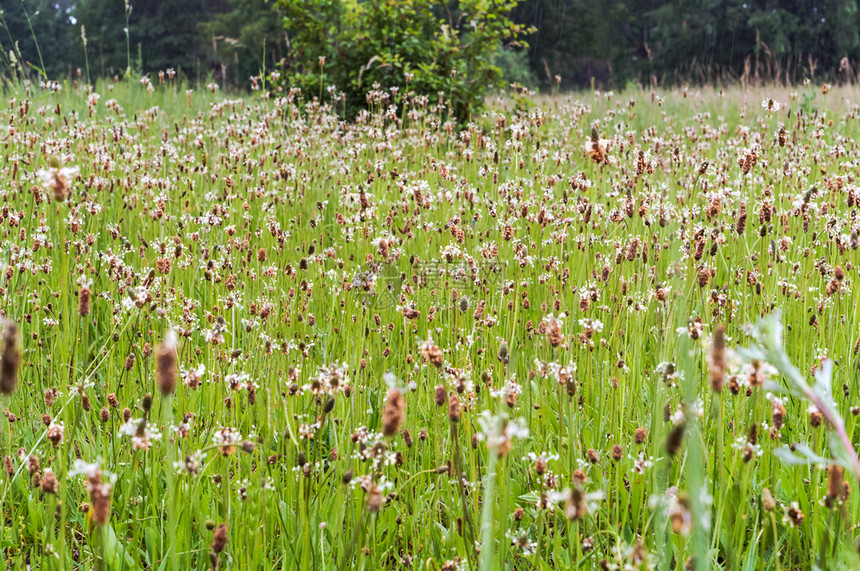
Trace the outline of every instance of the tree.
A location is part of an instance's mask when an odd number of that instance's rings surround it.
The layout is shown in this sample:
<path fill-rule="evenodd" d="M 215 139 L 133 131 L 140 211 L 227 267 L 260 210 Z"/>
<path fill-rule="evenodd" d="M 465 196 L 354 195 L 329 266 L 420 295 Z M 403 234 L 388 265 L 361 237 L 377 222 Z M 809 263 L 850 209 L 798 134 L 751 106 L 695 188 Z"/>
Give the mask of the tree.
<path fill-rule="evenodd" d="M 199 57 L 202 53 L 200 30 L 201 24 L 208 22 L 216 11 L 229 9 L 228 0 L 153 0 L 137 2 L 133 0 L 126 5 L 122 0 L 80 0 L 76 3 L 74 14 L 80 24 L 86 26 L 91 67 L 100 75 L 122 75 L 130 64 L 137 72 L 145 74 L 173 68 L 191 77 L 197 77 Z M 128 27 L 126 21 L 126 6 L 128 6 Z"/>
<path fill-rule="evenodd" d="M 9 73 L 12 63 L 8 55 L 11 50 L 20 65 L 17 73 L 32 77 L 34 73 L 38 75 L 53 78 L 70 71 L 72 66 L 79 66 L 83 59 L 83 51 L 76 53 L 70 35 L 73 26 L 70 19 L 72 8 L 71 0 L 8 0 L 0 11 L 0 49 L 2 53 L 0 65 L 5 64 Z"/>
<path fill-rule="evenodd" d="M 242 86 L 247 86 L 249 77 L 258 75 L 264 70 L 272 70 L 286 55 L 286 37 L 283 24 L 284 15 L 279 6 L 268 0 L 231 0 L 228 11 L 215 14 L 211 21 L 200 25 L 200 36 L 205 47 L 208 65 L 227 76 L 221 79 Z"/>
<path fill-rule="evenodd" d="M 513 42 L 525 28 L 509 19 L 508 14 L 517 5 L 517 0 L 464 0 L 441 3 L 430 0 L 278 0 L 286 13 L 285 22 L 292 46 L 284 70 L 285 79 L 292 85 L 300 85 L 306 96 L 318 95 L 331 84 L 345 95 L 348 113 L 353 114 L 368 104 L 366 95 L 377 85 L 382 88 L 397 87 L 433 97 L 433 103 L 438 95 L 450 103 L 450 109 L 459 122 L 466 121 L 481 105 L 487 90 L 500 83 L 501 73 L 491 62 L 500 41 Z"/>

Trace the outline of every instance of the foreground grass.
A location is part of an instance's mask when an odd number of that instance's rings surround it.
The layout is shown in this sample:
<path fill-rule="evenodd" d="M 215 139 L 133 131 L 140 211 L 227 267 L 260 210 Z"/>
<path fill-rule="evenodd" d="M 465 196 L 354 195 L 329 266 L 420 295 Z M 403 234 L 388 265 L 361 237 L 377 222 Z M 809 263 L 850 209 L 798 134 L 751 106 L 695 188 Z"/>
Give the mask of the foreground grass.
<path fill-rule="evenodd" d="M 854 568 L 858 493 L 848 472 L 844 489 L 834 483 L 826 421 L 802 399 L 771 392 L 786 381 L 765 364 L 725 353 L 723 370 L 714 370 L 710 338 L 723 324 L 727 346 L 748 345 L 743 326 L 780 309 L 787 354 L 805 374 L 833 359 L 834 401 L 853 443 L 857 408 L 857 230 L 856 151 L 860 128 L 855 89 L 754 92 L 641 92 L 495 101 L 473 126 L 459 133 L 437 102 L 378 92 L 372 113 L 346 125 L 328 104 L 303 107 L 285 93 L 239 99 L 172 86 L 97 86 L 101 99 L 68 84 L 59 92 L 7 89 L 2 113 L 2 310 L 19 327 L 23 357 L 16 390 L 4 399 L 1 545 L 8 567 L 69 568 L 529 569 L 540 568 Z M 805 444 L 823 459 L 816 464 L 785 465 L 773 451 L 794 444 Z M 175 391 L 165 385 L 175 351 L 181 371 Z M 783 104 L 777 112 L 759 105 L 768 96 Z M 156 353 L 167 363 L 157 384 Z"/>

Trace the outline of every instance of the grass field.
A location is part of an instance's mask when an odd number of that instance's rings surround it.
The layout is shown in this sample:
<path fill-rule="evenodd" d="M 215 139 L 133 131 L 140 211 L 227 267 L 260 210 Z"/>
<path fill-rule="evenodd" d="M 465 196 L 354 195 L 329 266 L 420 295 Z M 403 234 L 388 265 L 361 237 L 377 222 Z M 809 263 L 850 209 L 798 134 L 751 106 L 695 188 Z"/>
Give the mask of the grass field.
<path fill-rule="evenodd" d="M 860 566 L 856 461 L 860 318 L 853 286 L 858 272 L 860 91 L 851 87 L 649 91 L 496 98 L 474 123 L 459 131 L 440 102 L 399 92 L 372 92 L 372 111 L 346 125 L 339 103 L 301 105 L 293 93 L 236 96 L 168 83 L 5 88 L 0 112 L 3 339 L 0 378 L 5 418 L 0 419 L 2 548 L 7 567 L 42 569 L 681 569 L 851 569 Z"/>

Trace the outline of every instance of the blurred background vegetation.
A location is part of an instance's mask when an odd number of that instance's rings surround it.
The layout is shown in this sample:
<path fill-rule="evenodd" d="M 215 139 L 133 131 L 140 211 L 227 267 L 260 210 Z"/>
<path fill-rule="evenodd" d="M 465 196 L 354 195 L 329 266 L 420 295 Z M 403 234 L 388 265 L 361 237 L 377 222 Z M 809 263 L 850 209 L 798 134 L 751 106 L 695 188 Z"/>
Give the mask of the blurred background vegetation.
<path fill-rule="evenodd" d="M 860 53 L 858 0 L 622 0 L 522 0 L 518 2 L 483 0 L 474 4 L 490 12 L 503 5 L 512 23 L 522 28 L 518 38 L 499 40 L 490 61 L 504 73 L 504 80 L 546 90 L 590 87 L 621 88 L 629 84 L 652 85 L 745 82 L 798 82 L 805 78 L 851 82 Z M 0 26 L 0 72 L 7 80 L 16 73 L 39 77 L 41 67 L 49 79 L 85 77 L 88 62 L 91 78 L 123 76 L 130 63 L 134 77 L 173 68 L 181 78 L 194 82 L 216 82 L 224 88 L 250 88 L 250 77 L 274 70 L 280 64 L 293 65 L 298 57 L 293 38 L 301 33 L 288 10 L 297 2 L 256 0 L 130 0 L 16 0 L 3 0 Z M 312 0 L 303 4 L 322 15 L 334 4 L 398 5 L 394 0 Z M 456 14 L 461 1 L 433 1 L 434 10 L 444 15 Z M 323 33 L 334 38 L 340 31 L 321 21 Z"/>

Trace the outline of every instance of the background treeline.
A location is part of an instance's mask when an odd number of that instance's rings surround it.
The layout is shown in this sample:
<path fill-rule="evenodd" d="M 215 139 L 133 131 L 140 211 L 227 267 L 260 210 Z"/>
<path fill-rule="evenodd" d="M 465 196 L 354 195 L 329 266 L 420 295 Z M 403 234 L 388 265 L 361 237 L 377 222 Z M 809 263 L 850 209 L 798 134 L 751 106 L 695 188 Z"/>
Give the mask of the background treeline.
<path fill-rule="evenodd" d="M 494 58 L 508 80 L 547 88 L 559 79 L 562 88 L 587 87 L 593 81 L 602 87 L 621 87 L 632 81 L 643 85 L 718 82 L 799 81 L 804 78 L 851 81 L 860 57 L 860 13 L 856 0 L 523 0 L 511 13 L 511 20 L 535 30 L 521 39 L 528 43 L 528 49 L 500 45 Z M 92 78 L 122 76 L 130 65 L 134 74 L 153 74 L 173 67 L 180 76 L 195 82 L 214 81 L 225 87 L 248 88 L 250 78 L 291 58 L 289 21 L 285 29 L 285 10 L 278 3 L 264 0 L 130 0 L 130 7 L 122 0 L 3 0 L 0 22 L 0 74 L 7 77 L 24 72 L 35 78 L 42 66 L 48 78 L 61 79 L 87 73 L 87 64 Z"/>

